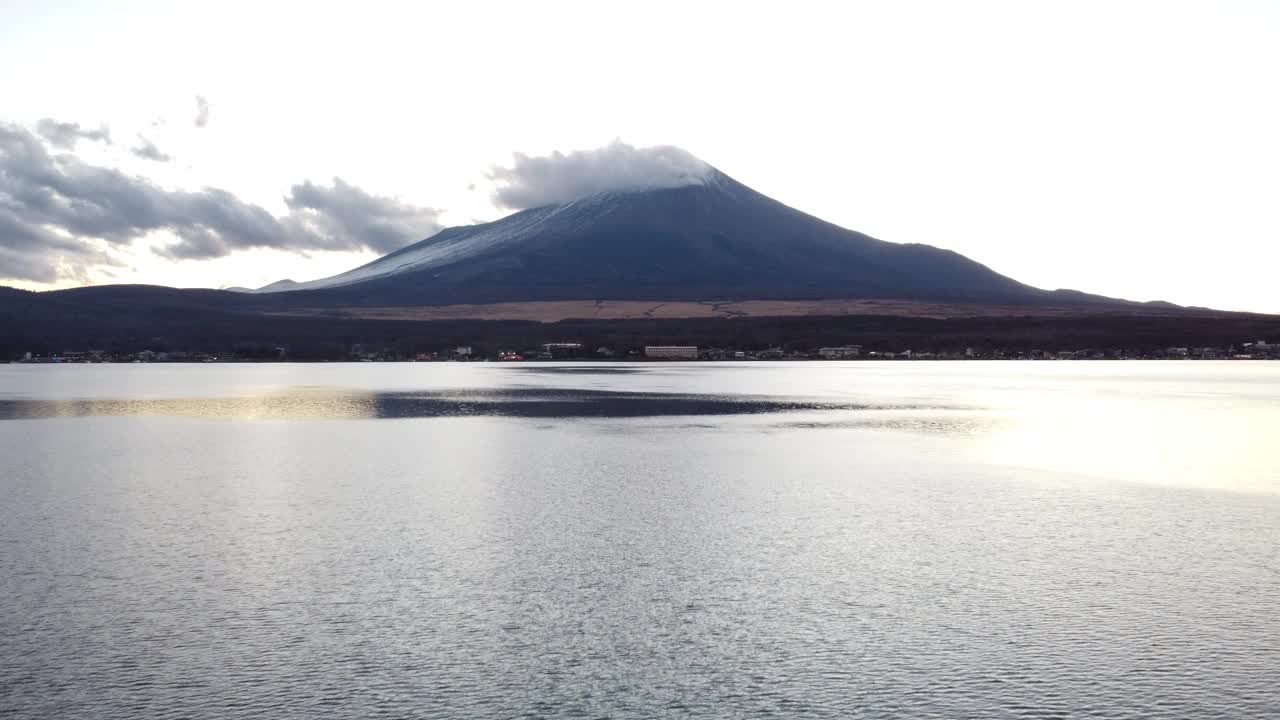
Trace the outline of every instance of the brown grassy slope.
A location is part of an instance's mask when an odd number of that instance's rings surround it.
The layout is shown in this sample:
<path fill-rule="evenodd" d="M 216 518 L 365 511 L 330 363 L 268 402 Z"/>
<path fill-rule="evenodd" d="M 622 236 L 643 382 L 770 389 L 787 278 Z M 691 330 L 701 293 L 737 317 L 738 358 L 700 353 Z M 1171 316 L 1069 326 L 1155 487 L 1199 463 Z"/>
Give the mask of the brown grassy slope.
<path fill-rule="evenodd" d="M 605 300 L 591 301 L 546 301 L 482 304 L 321 308 L 299 308 L 269 313 L 278 316 L 321 317 L 378 320 L 524 320 L 550 323 L 569 319 L 596 320 L 656 319 L 734 317 L 881 316 L 926 318 L 1069 317 L 1084 315 L 1131 315 L 1154 316 L 1200 314 L 1213 316 L 1221 313 L 1154 306 L 1135 306 L 1115 308 L 948 303 L 905 300 L 866 299 L 836 299 L 832 300 L 754 300 L 717 302 Z"/>

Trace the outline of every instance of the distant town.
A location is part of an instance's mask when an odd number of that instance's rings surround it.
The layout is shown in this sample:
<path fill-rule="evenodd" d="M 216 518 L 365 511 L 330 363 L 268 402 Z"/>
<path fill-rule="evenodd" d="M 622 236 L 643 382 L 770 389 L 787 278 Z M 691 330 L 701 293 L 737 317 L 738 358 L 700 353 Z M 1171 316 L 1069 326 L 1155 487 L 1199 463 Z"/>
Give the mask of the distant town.
<path fill-rule="evenodd" d="M 808 348 L 773 347 L 752 349 L 701 347 L 694 345 L 649 345 L 623 348 L 600 346 L 595 348 L 576 342 L 550 342 L 524 350 L 486 349 L 470 345 L 458 345 L 430 352 L 403 352 L 390 347 L 377 347 L 356 342 L 343 358 L 294 357 L 286 345 L 268 346 L 258 344 L 236 351 L 216 353 L 192 350 L 146 348 L 129 351 L 73 350 L 51 354 L 25 353 L 9 362 L 49 364 L 92 363 L 332 362 L 458 362 L 489 361 L 510 362 L 563 360 L 657 361 L 884 360 L 1039 360 L 1280 360 L 1280 343 L 1257 340 L 1223 347 L 1169 347 L 1152 351 L 1095 348 L 1016 351 L 968 347 L 946 352 L 876 349 L 855 345 Z"/>

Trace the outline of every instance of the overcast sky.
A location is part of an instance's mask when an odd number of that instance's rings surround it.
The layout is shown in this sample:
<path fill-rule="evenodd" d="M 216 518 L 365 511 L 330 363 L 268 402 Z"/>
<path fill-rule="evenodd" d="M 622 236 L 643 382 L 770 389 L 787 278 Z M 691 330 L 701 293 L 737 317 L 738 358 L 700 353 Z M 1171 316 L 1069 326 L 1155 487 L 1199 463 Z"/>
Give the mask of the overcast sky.
<path fill-rule="evenodd" d="M 40 289 L 110 281 L 217 287 L 329 276 L 448 226 L 495 219 L 524 203 L 563 192 L 530 184 L 514 187 L 511 174 L 551 153 L 599 150 L 591 163 L 608 161 L 615 139 L 637 147 L 676 146 L 786 204 L 881 239 L 948 247 L 1031 285 L 1234 309 L 1280 311 L 1280 2 L 1092 2 L 664 3 L 348 3 L 0 2 L 0 283 Z"/>

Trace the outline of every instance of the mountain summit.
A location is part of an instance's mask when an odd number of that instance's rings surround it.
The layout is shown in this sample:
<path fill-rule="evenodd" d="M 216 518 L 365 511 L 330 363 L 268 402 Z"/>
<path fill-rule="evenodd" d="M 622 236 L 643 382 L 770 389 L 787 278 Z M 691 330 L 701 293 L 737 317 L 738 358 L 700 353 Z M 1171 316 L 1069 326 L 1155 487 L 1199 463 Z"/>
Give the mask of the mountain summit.
<path fill-rule="evenodd" d="M 926 245 L 889 243 L 832 224 L 782 204 L 709 167 L 704 175 L 690 176 L 682 186 L 599 193 L 568 202 L 522 210 L 495 222 L 452 228 L 347 272 L 321 280 L 261 289 L 302 293 L 360 304 L 442 304 L 594 299 L 695 300 L 882 298 L 1014 303 L 1037 302 L 1053 295 L 1012 280 L 954 252 Z"/>

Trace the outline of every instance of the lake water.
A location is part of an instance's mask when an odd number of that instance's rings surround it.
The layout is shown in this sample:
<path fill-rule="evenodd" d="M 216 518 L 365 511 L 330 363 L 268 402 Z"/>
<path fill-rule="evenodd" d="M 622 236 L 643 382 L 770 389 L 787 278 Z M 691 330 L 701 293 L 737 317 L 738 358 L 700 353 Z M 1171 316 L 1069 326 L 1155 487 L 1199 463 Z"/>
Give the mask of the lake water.
<path fill-rule="evenodd" d="M 188 365 L 0 366 L 0 716 L 17 718 L 789 718 L 1280 718 L 1280 362 L 855 363 Z"/>

